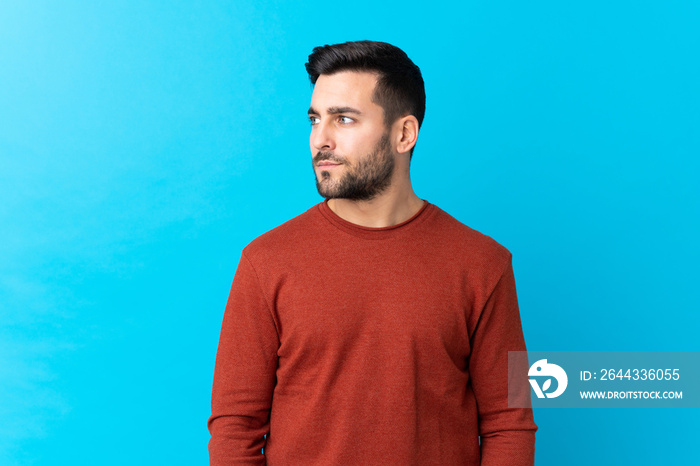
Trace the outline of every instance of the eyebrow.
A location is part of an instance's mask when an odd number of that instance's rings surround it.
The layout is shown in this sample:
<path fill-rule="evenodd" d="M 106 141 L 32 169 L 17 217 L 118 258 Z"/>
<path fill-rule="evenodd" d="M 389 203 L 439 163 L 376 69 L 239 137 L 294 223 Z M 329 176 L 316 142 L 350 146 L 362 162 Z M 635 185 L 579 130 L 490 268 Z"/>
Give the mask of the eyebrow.
<path fill-rule="evenodd" d="M 359 115 L 363 113 L 358 110 L 351 107 L 329 107 L 326 112 L 331 115 L 345 113 L 351 113 Z M 307 114 L 311 115 L 312 114 L 318 115 L 321 114 L 312 107 L 310 107 Z"/>

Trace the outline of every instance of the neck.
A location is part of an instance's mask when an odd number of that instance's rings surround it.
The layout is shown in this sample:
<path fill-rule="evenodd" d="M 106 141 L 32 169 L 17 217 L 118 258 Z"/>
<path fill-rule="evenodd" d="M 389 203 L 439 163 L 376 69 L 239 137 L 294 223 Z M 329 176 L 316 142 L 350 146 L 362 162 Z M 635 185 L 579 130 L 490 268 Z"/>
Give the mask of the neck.
<path fill-rule="evenodd" d="M 424 203 L 414 192 L 409 181 L 403 182 L 393 183 L 382 193 L 367 201 L 357 201 L 339 198 L 329 199 L 328 206 L 335 214 L 347 221 L 362 226 L 378 228 L 396 225 L 409 219 L 421 209 Z"/>

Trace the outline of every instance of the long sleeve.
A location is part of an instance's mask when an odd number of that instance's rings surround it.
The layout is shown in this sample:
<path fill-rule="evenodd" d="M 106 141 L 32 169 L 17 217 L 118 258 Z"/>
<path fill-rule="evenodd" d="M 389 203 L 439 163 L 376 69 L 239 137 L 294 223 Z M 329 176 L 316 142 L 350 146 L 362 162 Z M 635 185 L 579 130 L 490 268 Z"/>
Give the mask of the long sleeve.
<path fill-rule="evenodd" d="M 211 403 L 212 413 L 207 423 L 211 436 L 209 443 L 210 465 L 265 465 L 266 461 L 261 451 L 265 444 L 264 435 L 269 433 L 270 412 L 273 392 L 276 382 L 277 354 L 279 339 L 275 323 L 255 272 L 244 251 L 236 272 L 225 309 L 216 359 Z"/>
<path fill-rule="evenodd" d="M 535 433 L 537 429 L 531 409 L 508 408 L 508 351 L 526 351 L 518 306 L 512 263 L 510 255 L 505 269 L 485 304 L 471 338 L 470 372 L 472 384 L 478 408 L 479 433 L 481 437 L 481 466 L 498 466 L 506 464 L 510 466 L 534 466 Z"/>

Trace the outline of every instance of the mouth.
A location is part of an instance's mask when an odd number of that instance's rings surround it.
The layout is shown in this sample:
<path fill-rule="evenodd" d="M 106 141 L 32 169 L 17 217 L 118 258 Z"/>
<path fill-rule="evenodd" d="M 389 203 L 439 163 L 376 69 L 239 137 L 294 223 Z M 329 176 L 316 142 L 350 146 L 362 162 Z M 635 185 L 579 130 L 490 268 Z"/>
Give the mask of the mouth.
<path fill-rule="evenodd" d="M 322 161 L 317 164 L 317 167 L 321 169 L 326 169 L 335 167 L 340 165 L 341 164 L 327 161 Z"/>

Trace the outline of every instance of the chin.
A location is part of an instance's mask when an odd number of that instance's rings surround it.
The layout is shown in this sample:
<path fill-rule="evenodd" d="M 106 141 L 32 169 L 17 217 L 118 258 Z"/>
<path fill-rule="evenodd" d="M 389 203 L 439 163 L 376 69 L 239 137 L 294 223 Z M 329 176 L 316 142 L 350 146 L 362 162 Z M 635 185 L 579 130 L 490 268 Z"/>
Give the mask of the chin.
<path fill-rule="evenodd" d="M 334 178 L 332 174 L 328 171 L 324 170 L 321 171 L 316 173 L 316 177 L 318 182 L 322 182 L 327 181 L 334 180 Z"/>

